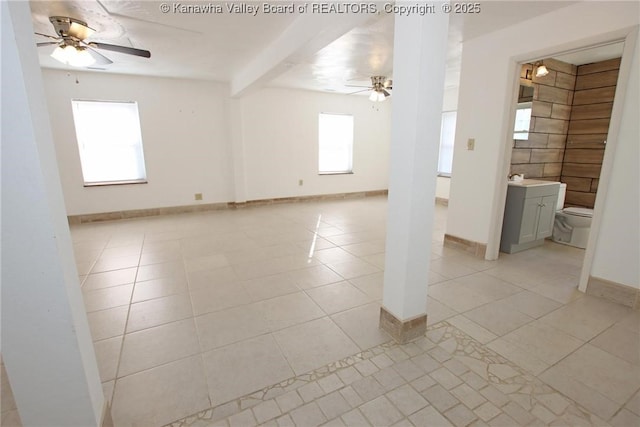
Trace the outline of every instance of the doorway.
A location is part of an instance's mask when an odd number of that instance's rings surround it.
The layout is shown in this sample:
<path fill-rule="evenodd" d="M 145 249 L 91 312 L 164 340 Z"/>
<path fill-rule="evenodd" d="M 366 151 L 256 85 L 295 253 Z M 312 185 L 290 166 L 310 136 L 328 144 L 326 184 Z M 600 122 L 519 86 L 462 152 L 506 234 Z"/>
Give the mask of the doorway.
<path fill-rule="evenodd" d="M 540 247 L 535 249 L 538 253 L 550 256 L 566 253 L 572 260 L 568 263 L 576 266 L 567 273 L 574 277 L 575 285 L 579 283 L 587 247 L 609 130 L 624 43 L 619 41 L 521 63 L 518 69 L 520 82 L 517 99 L 513 106 L 515 119 L 509 173 L 531 179 L 561 183 L 561 202 L 553 209 L 558 211 L 556 221 L 552 219 L 553 243 L 543 235 Z M 574 222 L 574 212 L 579 212 L 582 218 Z"/>

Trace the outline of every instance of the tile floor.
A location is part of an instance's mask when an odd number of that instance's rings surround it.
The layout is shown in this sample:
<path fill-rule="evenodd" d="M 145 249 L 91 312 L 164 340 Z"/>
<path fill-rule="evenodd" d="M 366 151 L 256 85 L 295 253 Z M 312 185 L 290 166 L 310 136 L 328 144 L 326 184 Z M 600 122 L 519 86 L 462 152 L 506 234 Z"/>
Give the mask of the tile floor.
<path fill-rule="evenodd" d="M 502 254 L 497 262 L 484 261 L 441 246 L 446 223 L 446 207 L 436 206 L 429 287 L 427 336 L 404 346 L 395 345 L 377 327 L 382 291 L 386 204 L 384 196 L 362 199 L 272 205 L 234 210 L 79 225 L 71 228 L 84 297 L 104 389 L 117 427 L 134 426 L 363 425 L 595 425 L 640 426 L 640 312 L 578 293 L 576 285 L 584 252 L 553 243 L 514 255 Z M 20 425 L 2 366 L 2 425 Z"/>

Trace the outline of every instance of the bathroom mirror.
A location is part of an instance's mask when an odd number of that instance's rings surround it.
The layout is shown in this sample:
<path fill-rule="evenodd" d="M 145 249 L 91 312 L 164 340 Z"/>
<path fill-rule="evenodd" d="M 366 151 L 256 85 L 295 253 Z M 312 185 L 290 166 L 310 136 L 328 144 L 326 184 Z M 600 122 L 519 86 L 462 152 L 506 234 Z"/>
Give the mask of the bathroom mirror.
<path fill-rule="evenodd" d="M 518 103 L 527 102 L 531 102 L 533 99 L 534 91 L 534 87 L 529 85 L 520 84 L 519 89 L 518 99 Z"/>

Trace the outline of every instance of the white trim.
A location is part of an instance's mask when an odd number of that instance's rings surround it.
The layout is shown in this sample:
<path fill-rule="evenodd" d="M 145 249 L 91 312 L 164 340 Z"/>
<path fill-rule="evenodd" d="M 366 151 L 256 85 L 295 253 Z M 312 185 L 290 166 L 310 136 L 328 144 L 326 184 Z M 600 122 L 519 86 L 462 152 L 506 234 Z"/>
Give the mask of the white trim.
<path fill-rule="evenodd" d="M 599 179 L 598 189 L 594 206 L 594 212 L 579 282 L 579 290 L 585 292 L 590 278 L 597 240 L 601 227 L 604 208 L 613 170 L 613 166 L 620 128 L 624 103 L 630 78 L 631 65 L 638 33 L 638 27 L 628 32 L 624 40 L 624 47 L 620 66 L 607 138 L 607 142 Z"/>

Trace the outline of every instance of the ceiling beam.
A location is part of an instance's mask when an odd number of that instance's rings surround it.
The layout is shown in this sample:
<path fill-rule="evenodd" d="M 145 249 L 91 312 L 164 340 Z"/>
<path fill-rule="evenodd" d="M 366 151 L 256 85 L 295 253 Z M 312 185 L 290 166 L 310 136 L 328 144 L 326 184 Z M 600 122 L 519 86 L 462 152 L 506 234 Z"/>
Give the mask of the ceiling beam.
<path fill-rule="evenodd" d="M 312 56 L 317 52 L 349 31 L 372 20 L 378 19 L 380 15 L 358 14 L 322 14 L 304 13 L 295 19 L 284 31 L 257 56 L 234 76 L 231 82 L 231 96 L 235 98 L 240 97 L 260 88 L 278 76 L 299 63 L 303 60 Z"/>

